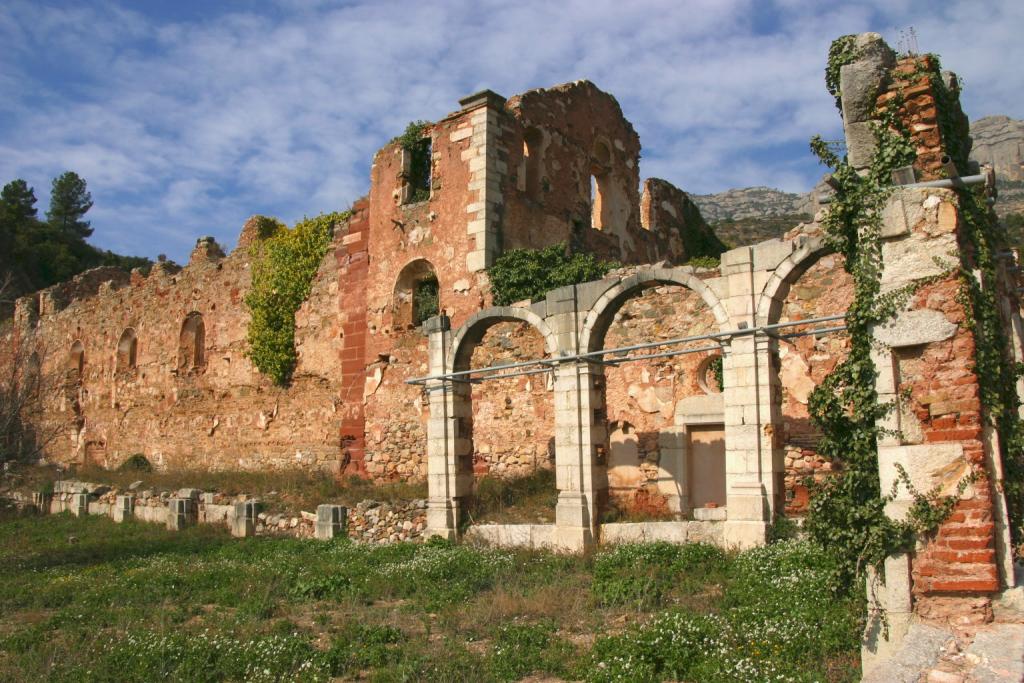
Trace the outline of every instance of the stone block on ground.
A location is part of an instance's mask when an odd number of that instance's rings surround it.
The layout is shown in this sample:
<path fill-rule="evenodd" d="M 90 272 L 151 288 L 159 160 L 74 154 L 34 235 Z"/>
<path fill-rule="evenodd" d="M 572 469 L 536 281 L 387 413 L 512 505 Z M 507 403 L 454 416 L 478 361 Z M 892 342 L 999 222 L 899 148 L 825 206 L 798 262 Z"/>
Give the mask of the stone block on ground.
<path fill-rule="evenodd" d="M 338 537 L 344 537 L 346 529 L 347 510 L 344 506 L 338 505 L 322 504 L 317 507 L 317 520 L 315 524 L 315 537 L 320 540 L 329 540 Z"/>

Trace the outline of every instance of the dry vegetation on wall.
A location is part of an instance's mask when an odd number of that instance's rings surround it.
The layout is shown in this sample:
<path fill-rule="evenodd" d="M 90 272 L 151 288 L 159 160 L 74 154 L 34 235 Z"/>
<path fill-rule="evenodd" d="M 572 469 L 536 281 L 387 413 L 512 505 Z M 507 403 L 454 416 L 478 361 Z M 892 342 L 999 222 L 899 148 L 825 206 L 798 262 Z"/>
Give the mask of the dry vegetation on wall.
<path fill-rule="evenodd" d="M 787 541 L 733 556 L 708 545 L 629 544 L 586 556 L 454 546 L 444 543 L 379 545 L 258 538 L 232 540 L 224 530 L 197 526 L 176 534 L 154 525 L 64 514 L 36 519 L 0 515 L 0 569 L 6 581 L 0 597 L 0 680 L 37 681 L 324 681 L 331 680 L 516 682 L 532 676 L 597 682 L 683 680 L 856 681 L 860 605 L 835 596 L 827 590 L 829 560 L 806 542 Z"/>

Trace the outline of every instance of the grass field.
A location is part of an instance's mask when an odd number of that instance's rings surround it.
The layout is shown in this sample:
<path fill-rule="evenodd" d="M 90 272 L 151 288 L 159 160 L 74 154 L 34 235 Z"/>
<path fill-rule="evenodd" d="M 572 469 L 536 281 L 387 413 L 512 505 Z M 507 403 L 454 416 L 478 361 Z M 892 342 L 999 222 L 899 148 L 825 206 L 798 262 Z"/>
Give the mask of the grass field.
<path fill-rule="evenodd" d="M 806 542 L 784 541 L 753 551 L 729 556 L 710 546 L 627 545 L 583 557 L 434 544 L 368 547 L 349 543 L 231 538 L 217 529 L 199 527 L 175 534 L 144 523 L 114 524 L 106 518 L 58 516 L 0 518 L 0 681 L 273 681 L 288 680 L 459 681 L 576 680 L 599 681 L 856 681 L 860 602 L 829 590 L 829 561 Z"/>

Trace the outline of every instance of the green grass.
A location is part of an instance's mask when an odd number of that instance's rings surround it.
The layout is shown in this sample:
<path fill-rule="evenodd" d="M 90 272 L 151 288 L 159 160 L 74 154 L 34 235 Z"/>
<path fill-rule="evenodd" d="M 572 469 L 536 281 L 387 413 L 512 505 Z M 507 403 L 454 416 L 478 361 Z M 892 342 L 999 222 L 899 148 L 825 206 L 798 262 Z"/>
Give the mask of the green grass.
<path fill-rule="evenodd" d="M 737 555 L 699 544 L 679 547 L 665 544 L 627 545 L 580 557 L 533 551 L 508 551 L 437 543 L 376 546 L 280 539 L 233 539 L 218 529 L 199 527 L 176 533 L 143 523 L 115 524 L 103 517 L 8 517 L 0 518 L 0 681 L 268 681 L 303 680 L 442 681 L 516 681 L 532 675 L 569 680 L 622 681 L 856 680 L 860 603 L 829 588 L 830 562 L 809 543 L 789 541 Z"/>

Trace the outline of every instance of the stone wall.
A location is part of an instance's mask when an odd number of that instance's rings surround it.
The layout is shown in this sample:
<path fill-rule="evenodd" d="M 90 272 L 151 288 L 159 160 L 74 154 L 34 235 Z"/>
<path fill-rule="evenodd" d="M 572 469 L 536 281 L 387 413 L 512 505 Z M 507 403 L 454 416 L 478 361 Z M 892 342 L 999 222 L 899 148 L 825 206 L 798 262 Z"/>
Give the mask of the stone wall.
<path fill-rule="evenodd" d="M 103 515 L 122 523 L 130 519 L 173 527 L 169 521 L 173 500 L 188 500 L 192 506 L 187 524 L 206 524 L 226 526 L 237 536 L 265 536 L 306 538 L 323 537 L 317 533 L 317 513 L 306 511 L 262 511 L 258 497 L 246 494 L 228 495 L 217 492 L 194 489 L 161 490 L 136 486 L 123 490 L 101 484 L 74 480 L 55 481 L 53 493 L 42 494 L 15 489 L 0 491 L 0 497 L 21 509 L 46 514 Z M 365 500 L 346 510 L 343 534 L 355 542 L 381 544 L 421 540 L 426 524 L 426 500 L 415 500 L 388 502 Z M 239 532 L 236 505 L 245 503 L 255 504 L 258 511 L 249 533 Z"/>
<path fill-rule="evenodd" d="M 277 388 L 258 372 L 246 355 L 249 312 L 241 302 L 249 286 L 250 258 L 247 247 L 254 225 L 247 223 L 240 247 L 226 257 L 214 242 L 200 239 L 185 269 L 157 263 L 147 278 L 136 272 L 128 278 L 106 270 L 87 272 L 68 285 L 58 285 L 33 297 L 38 315 L 29 307 L 22 326 L 15 327 L 9 342 L 47 350 L 42 360 L 42 374 L 59 378 L 60 389 L 44 399 L 48 415 L 64 426 L 47 451 L 54 460 L 115 467 L 134 454 L 142 453 L 157 467 L 209 469 L 306 467 L 339 471 L 338 416 L 339 388 L 336 360 L 342 348 L 338 333 L 338 274 L 335 259 L 326 259 L 313 281 L 311 297 L 296 316 L 297 365 L 291 387 Z M 347 225 L 336 228 L 334 248 L 345 238 Z M 92 282 L 100 276 L 107 278 L 95 287 Z"/>

